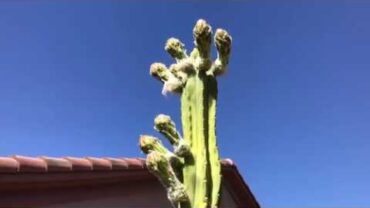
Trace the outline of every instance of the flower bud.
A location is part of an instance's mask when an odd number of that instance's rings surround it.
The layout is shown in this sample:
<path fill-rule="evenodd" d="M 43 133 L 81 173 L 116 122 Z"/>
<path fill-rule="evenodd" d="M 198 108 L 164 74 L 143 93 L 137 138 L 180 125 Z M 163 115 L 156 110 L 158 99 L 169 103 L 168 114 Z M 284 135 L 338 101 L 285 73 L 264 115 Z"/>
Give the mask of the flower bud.
<path fill-rule="evenodd" d="M 157 147 L 160 142 L 157 138 L 147 135 L 141 135 L 139 141 L 139 145 L 142 151 L 146 154 L 150 153 L 152 151 Z"/>
<path fill-rule="evenodd" d="M 166 43 L 165 48 L 165 49 L 171 56 L 177 60 L 182 60 L 180 59 L 186 58 L 186 52 L 184 46 L 184 45 L 179 39 L 173 38 L 169 38 Z"/>
<path fill-rule="evenodd" d="M 222 62 L 226 62 L 223 64 L 228 64 L 228 60 L 231 49 L 232 38 L 231 37 L 226 30 L 222 29 L 217 29 L 214 38 L 215 44 L 219 54 L 219 58 L 220 58 Z"/>
<path fill-rule="evenodd" d="M 154 129 L 158 131 L 164 135 L 169 141 L 172 145 L 177 145 L 180 139 L 180 136 L 176 129 L 175 123 L 174 123 L 170 117 L 170 116 L 162 114 L 160 114 L 155 118 L 154 123 Z"/>
<path fill-rule="evenodd" d="M 157 115 L 157 116 L 154 121 L 155 125 L 155 127 L 157 130 L 161 130 L 166 129 L 166 127 L 170 126 L 174 126 L 174 124 L 170 117 L 170 116 L 164 114 L 161 114 Z"/>
<path fill-rule="evenodd" d="M 169 78 L 169 73 L 165 65 L 161 63 L 153 63 L 150 67 L 150 75 L 154 77 L 163 82 L 167 81 Z"/>
<path fill-rule="evenodd" d="M 199 52 L 201 58 L 206 58 L 208 59 L 210 55 L 210 48 L 212 31 L 211 26 L 205 21 L 206 20 L 200 19 L 196 22 L 195 28 L 194 26 L 193 32 L 194 42 L 199 51 Z"/>

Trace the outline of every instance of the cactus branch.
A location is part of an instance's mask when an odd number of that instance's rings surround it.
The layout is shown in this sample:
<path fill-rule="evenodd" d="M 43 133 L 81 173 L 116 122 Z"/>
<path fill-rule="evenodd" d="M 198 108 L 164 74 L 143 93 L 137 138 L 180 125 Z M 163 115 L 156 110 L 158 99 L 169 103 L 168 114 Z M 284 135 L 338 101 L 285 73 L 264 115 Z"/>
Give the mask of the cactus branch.
<path fill-rule="evenodd" d="M 162 114 L 158 114 L 154 121 L 154 129 L 163 134 L 169 140 L 172 145 L 178 145 L 179 141 L 180 141 L 181 137 L 179 133 L 176 128 L 175 124 L 172 120 L 170 116 Z"/>
<path fill-rule="evenodd" d="M 147 156 L 146 164 L 149 170 L 158 177 L 163 185 L 167 190 L 167 194 L 169 199 L 173 205 L 173 206 L 177 207 L 181 207 L 181 204 L 188 204 L 189 200 L 187 194 L 183 185 L 177 178 L 175 173 L 171 167 L 168 158 L 161 153 L 156 151 L 151 151 Z"/>
<path fill-rule="evenodd" d="M 219 75 L 225 73 L 227 66 L 229 62 L 229 58 L 231 49 L 232 38 L 231 37 L 226 30 L 222 29 L 217 29 L 215 35 L 214 39 L 215 43 L 218 53 L 217 58 L 214 63 L 212 69 L 211 67 L 211 72 L 215 75 Z"/>
<path fill-rule="evenodd" d="M 201 19 L 197 21 L 193 31 L 194 42 L 199 51 L 200 57 L 206 59 L 208 59 L 210 56 L 211 36 L 212 34 L 212 29 L 211 27 L 205 20 Z"/>
<path fill-rule="evenodd" d="M 154 129 L 163 134 L 169 141 L 173 146 L 174 148 L 174 152 L 177 156 L 184 157 L 190 154 L 190 148 L 186 141 L 183 140 L 180 135 L 176 128 L 175 124 L 170 117 L 170 116 L 162 114 L 160 114 L 155 118 L 154 122 L 155 124 Z"/>
<path fill-rule="evenodd" d="M 199 20 L 198 20 L 193 30 L 194 43 L 199 53 L 199 57 L 197 58 L 195 63 L 198 70 L 207 70 L 211 65 L 210 53 L 210 49 L 212 38 L 211 39 L 212 33 L 212 28 L 205 20 L 201 19 Z"/>

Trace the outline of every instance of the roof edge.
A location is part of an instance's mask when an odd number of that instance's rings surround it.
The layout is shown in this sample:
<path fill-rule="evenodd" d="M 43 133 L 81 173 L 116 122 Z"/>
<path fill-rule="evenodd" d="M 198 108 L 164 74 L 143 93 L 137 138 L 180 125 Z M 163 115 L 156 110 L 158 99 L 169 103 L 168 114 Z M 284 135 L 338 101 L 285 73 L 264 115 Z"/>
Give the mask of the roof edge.
<path fill-rule="evenodd" d="M 16 190 L 19 188 L 28 188 L 29 184 L 43 188 L 54 186 L 62 186 L 90 184 L 101 184 L 114 183 L 120 181 L 125 181 L 129 182 L 141 180 L 155 180 L 155 177 L 147 170 L 144 158 L 129 158 L 121 157 L 117 158 L 105 157 L 100 158 L 94 157 L 49 157 L 45 156 L 37 157 L 31 157 L 15 155 L 8 157 L 0 157 L 0 190 Z M 227 158 L 221 160 L 222 174 L 224 179 L 223 183 L 236 203 L 238 207 L 260 208 L 258 202 L 240 173 L 236 165 L 233 160 Z"/>

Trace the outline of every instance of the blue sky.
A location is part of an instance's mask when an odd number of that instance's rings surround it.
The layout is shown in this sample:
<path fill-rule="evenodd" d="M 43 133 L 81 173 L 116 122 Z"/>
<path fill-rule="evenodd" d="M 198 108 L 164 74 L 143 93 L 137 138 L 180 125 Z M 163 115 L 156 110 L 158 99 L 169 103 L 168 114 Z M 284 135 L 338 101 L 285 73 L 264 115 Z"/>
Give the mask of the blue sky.
<path fill-rule="evenodd" d="M 4 156 L 15 154 L 34 156 L 110 156 L 143 157 L 137 146 L 139 134 L 145 133 L 157 135 L 152 128 L 153 117 L 159 113 L 170 114 L 180 126 L 179 103 L 178 96 L 169 95 L 165 98 L 161 94 L 161 84 L 149 76 L 148 70 L 151 62 L 162 61 L 169 65 L 172 61 L 163 49 L 166 39 L 172 36 L 182 39 L 189 51 L 193 46 L 191 29 L 198 18 L 206 18 L 214 28 L 224 27 L 233 35 L 233 48 L 229 73 L 219 79 L 218 138 L 222 158 L 228 157 L 233 159 L 263 207 L 345 207 L 370 206 L 370 57 L 370 4 L 363 2 L 319 3 L 307 2 L 263 3 L 236 1 L 228 3 L 206 1 L 202 3 L 171 2 L 98 1 L 94 2 L 50 1 L 0 1 L 0 154 Z"/>

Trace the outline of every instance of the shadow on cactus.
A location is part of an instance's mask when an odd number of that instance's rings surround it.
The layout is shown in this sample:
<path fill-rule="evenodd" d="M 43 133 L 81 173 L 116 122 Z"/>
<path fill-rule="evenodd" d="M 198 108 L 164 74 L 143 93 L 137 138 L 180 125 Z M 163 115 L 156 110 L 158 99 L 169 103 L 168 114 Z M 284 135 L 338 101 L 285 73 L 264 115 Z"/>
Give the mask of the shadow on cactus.
<path fill-rule="evenodd" d="M 221 169 L 219 155 L 216 140 L 216 117 L 217 85 L 216 76 L 223 74 L 226 70 L 229 59 L 231 44 L 231 37 L 224 29 L 217 29 L 214 36 L 214 40 L 218 54 L 217 59 L 212 62 L 211 55 L 212 28 L 205 20 L 199 19 L 194 27 L 193 32 L 195 47 L 190 55 L 187 54 L 183 43 L 175 38 L 169 38 L 164 49 L 177 61 L 168 68 L 163 63 L 153 63 L 150 68 L 150 74 L 164 84 L 162 93 L 171 92 L 181 94 L 181 115 L 183 136 L 181 136 L 174 123 L 169 116 L 161 114 L 156 117 L 154 129 L 164 135 L 173 146 L 173 152 L 164 147 L 158 138 L 146 135 L 140 135 L 140 147 L 147 156 L 147 167 L 161 182 L 166 189 L 168 198 L 174 207 L 191 208 L 218 207 L 220 195 L 221 177 Z"/>

